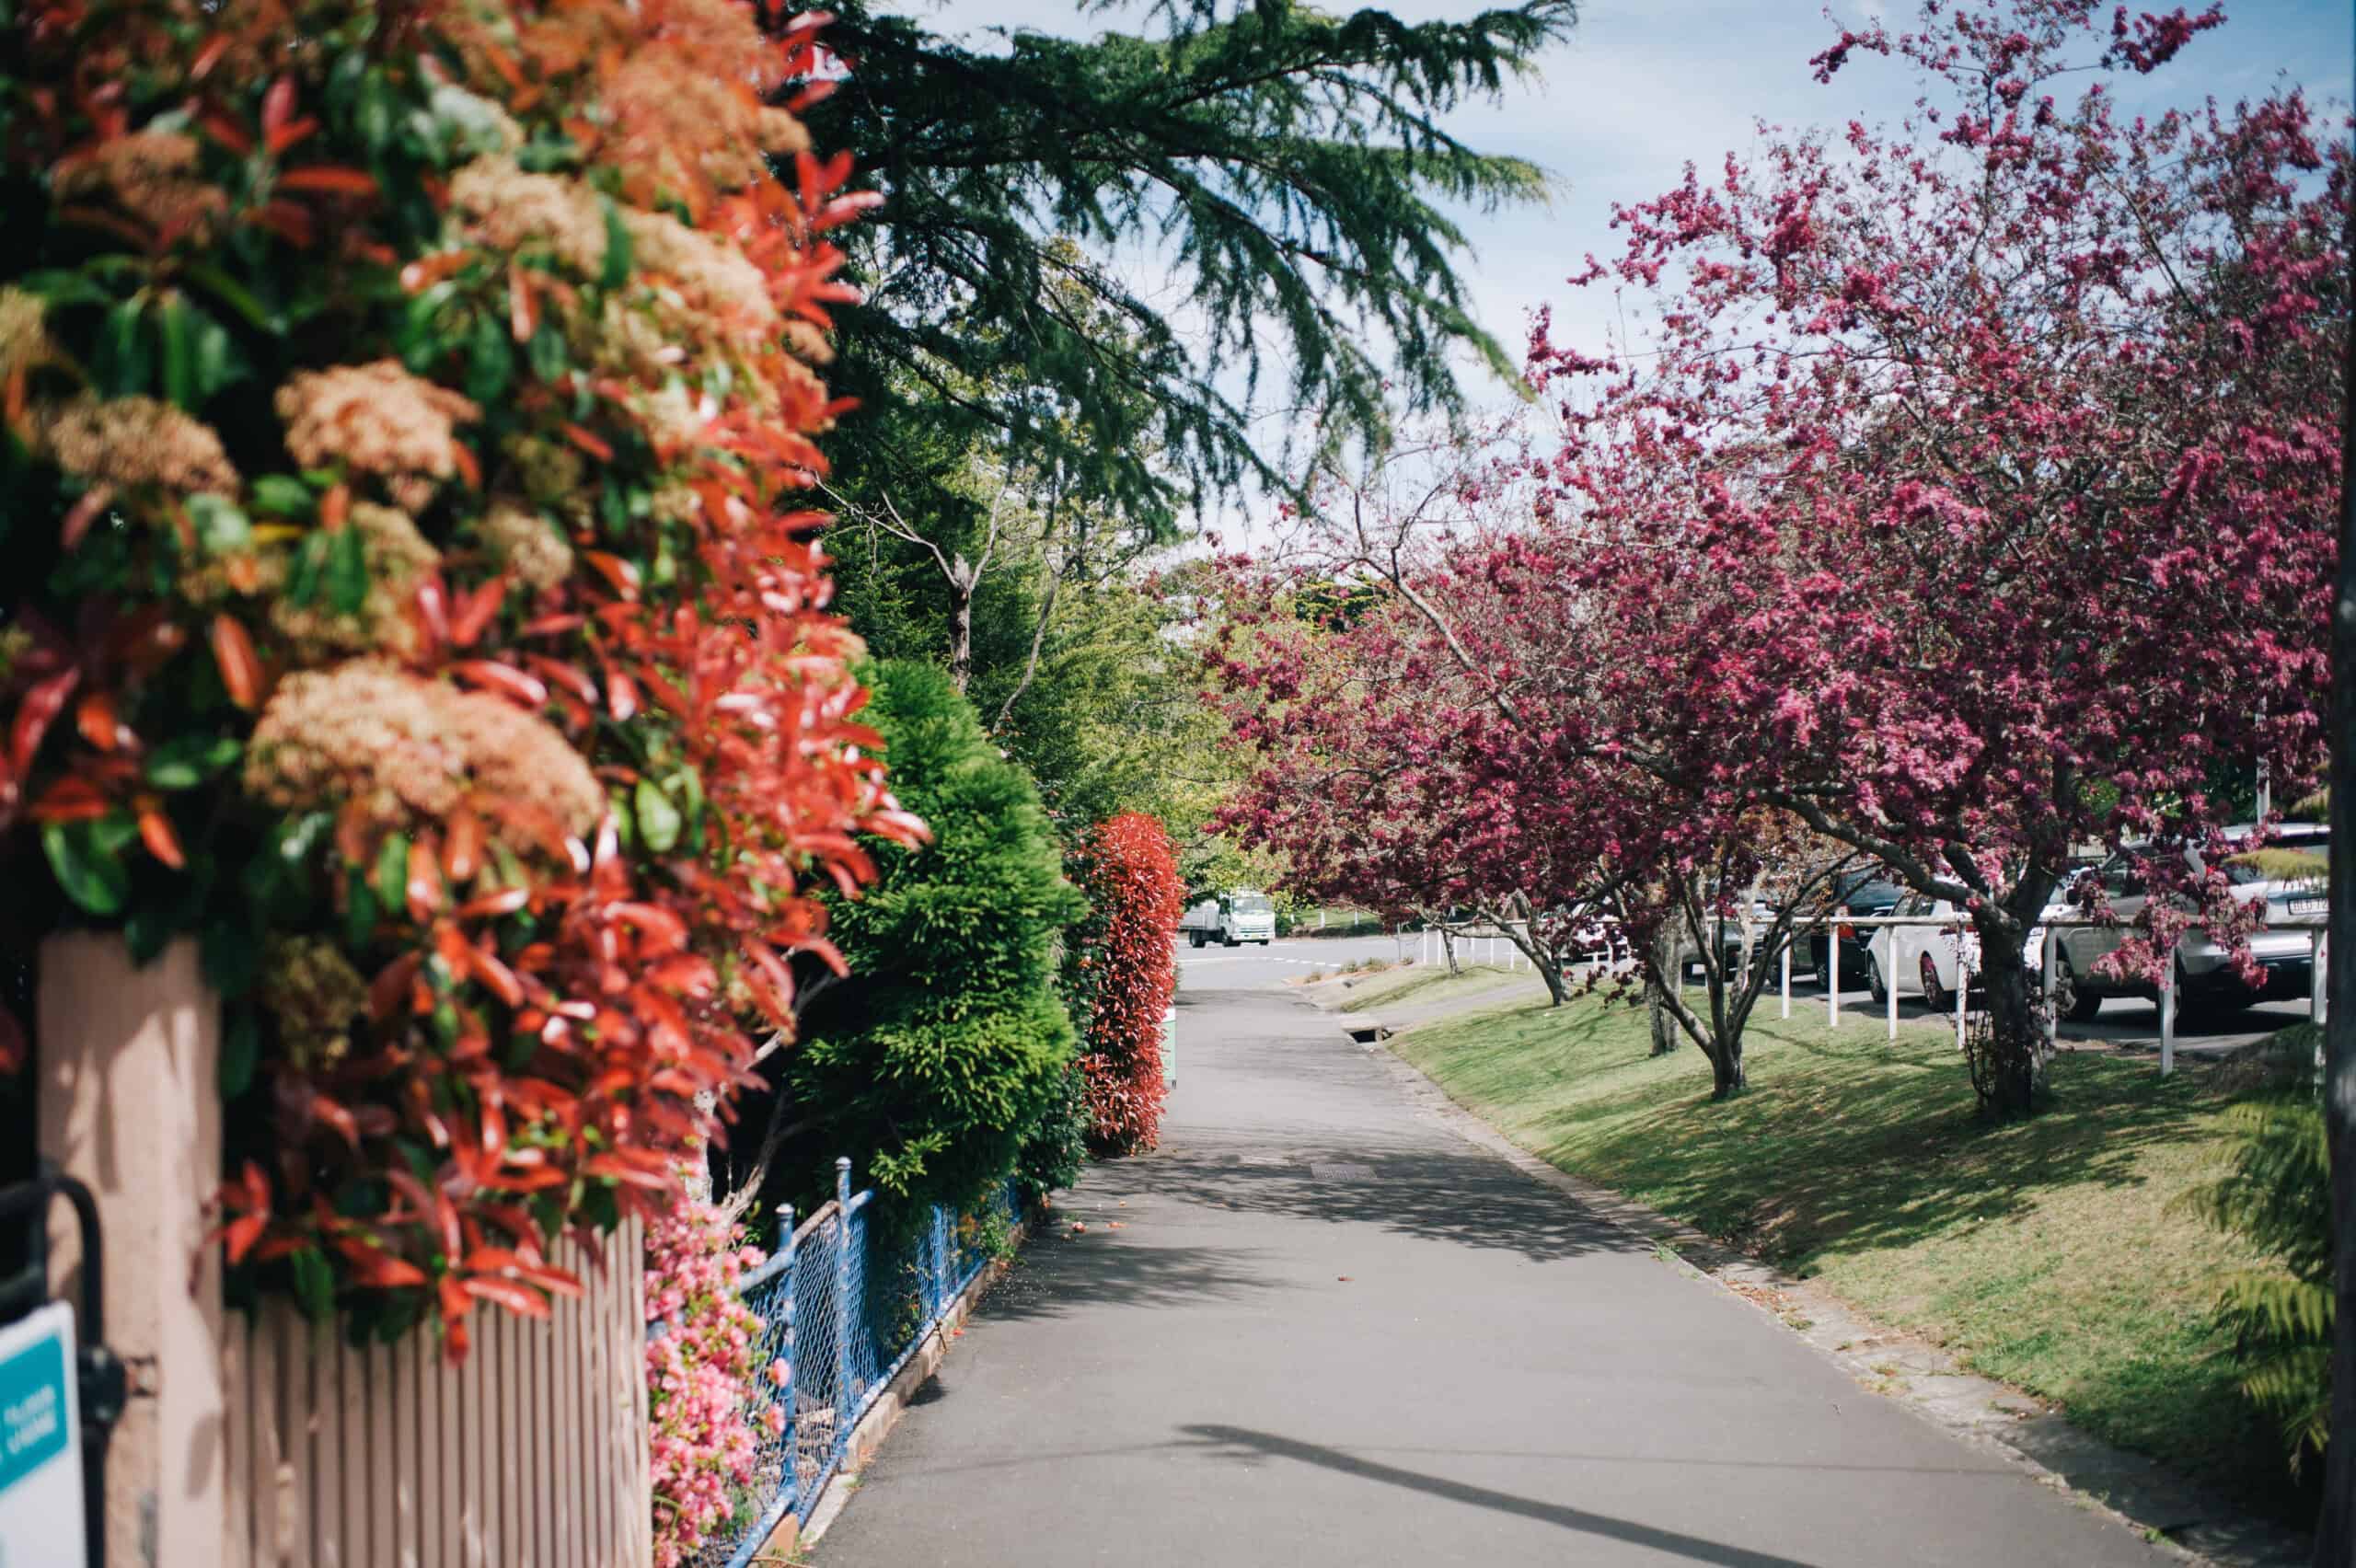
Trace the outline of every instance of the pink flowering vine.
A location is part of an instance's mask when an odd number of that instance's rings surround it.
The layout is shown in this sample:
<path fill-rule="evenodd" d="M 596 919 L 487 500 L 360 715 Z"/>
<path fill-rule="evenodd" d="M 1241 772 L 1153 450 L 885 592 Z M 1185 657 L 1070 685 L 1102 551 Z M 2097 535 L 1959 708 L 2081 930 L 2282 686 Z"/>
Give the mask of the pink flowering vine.
<path fill-rule="evenodd" d="M 756 1375 L 756 1357 L 762 1324 L 737 1294 L 740 1275 L 763 1261 L 760 1250 L 744 1244 L 745 1230 L 709 1202 L 683 1201 L 648 1232 L 646 1245 L 646 1319 L 658 1329 L 646 1346 L 654 1506 L 655 1568 L 676 1568 L 725 1528 L 760 1479 L 756 1424 L 773 1437 L 782 1431 L 787 1411 L 761 1390 L 791 1386 L 781 1362 Z"/>

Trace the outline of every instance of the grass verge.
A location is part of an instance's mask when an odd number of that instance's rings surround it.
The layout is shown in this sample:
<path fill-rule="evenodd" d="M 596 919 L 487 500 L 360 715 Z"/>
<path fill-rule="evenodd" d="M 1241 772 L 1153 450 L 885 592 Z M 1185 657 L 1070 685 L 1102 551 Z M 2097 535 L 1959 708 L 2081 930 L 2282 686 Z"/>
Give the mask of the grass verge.
<path fill-rule="evenodd" d="M 1356 1012 L 1412 1000 L 1421 1003 L 1470 997 L 1507 985 L 1516 977 L 1500 965 L 1464 965 L 1461 972 L 1452 975 L 1443 964 L 1412 964 L 1377 974 L 1352 988 L 1339 1006 L 1340 1011 Z"/>
<path fill-rule="evenodd" d="M 2221 1113 L 2237 1089 L 2233 1069 L 2198 1063 L 2164 1080 L 2150 1059 L 2071 1052 L 2056 1061 L 2052 1108 L 2026 1122 L 1998 1126 L 1980 1121 L 1952 1034 L 1943 1024 L 1903 1023 L 1893 1045 L 1876 1020 L 1830 1031 L 1820 1020 L 1754 1022 L 1746 1038 L 1751 1090 L 1729 1103 L 1712 1103 L 1704 1061 L 1692 1049 L 1652 1059 L 1643 1013 L 1586 998 L 1558 1009 L 1523 1006 L 1426 1026 L 1391 1043 L 1467 1108 L 1558 1168 L 1621 1192 L 1822 1285 L 1875 1318 L 1943 1343 L 1974 1368 L 2056 1401 L 2078 1425 L 2112 1443 L 2165 1459 L 2272 1515 L 2300 1513 L 2273 1432 L 2239 1398 L 2209 1312 L 2220 1274 L 2251 1261 L 2236 1244 L 2175 1205 L 2181 1193 L 2219 1172 Z"/>

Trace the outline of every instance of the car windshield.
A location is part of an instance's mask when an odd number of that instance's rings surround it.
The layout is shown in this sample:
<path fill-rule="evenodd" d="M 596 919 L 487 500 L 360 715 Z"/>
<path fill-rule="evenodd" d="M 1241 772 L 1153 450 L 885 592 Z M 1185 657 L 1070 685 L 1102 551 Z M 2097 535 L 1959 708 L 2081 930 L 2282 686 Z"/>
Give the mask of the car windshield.
<path fill-rule="evenodd" d="M 1273 904 L 1267 896 L 1259 894 L 1240 895 L 1233 899 L 1230 905 L 1232 913 L 1244 915 L 1273 914 Z"/>

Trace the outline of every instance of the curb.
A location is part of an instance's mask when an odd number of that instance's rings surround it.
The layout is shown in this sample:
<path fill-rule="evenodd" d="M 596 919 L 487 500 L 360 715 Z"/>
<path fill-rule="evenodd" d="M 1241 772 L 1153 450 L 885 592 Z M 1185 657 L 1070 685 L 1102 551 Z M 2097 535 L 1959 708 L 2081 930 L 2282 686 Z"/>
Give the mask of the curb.
<path fill-rule="evenodd" d="M 2183 1562 L 2222 1568 L 2306 1568 L 2311 1551 L 2300 1535 L 2270 1521 L 2253 1518 L 2155 1461 L 2109 1446 L 2074 1428 L 2049 1401 L 1968 1370 L 1947 1351 L 1919 1337 L 1876 1323 L 1819 1286 L 1795 1278 L 1644 1204 L 1563 1171 L 1515 1143 L 1454 1100 L 1433 1079 L 1382 1043 L 1357 1042 L 1381 1064 L 1423 1113 L 1519 1170 L 1576 1201 L 1599 1217 L 1654 1247 L 1690 1276 L 1722 1287 L 1775 1319 L 1870 1392 L 1892 1399 L 1974 1447 L 2003 1458 L 2039 1482 L 2165 1549 Z"/>
<path fill-rule="evenodd" d="M 789 1513 L 754 1555 L 753 1563 L 797 1562 L 799 1549 L 815 1543 L 837 1517 L 892 1429 L 895 1426 L 915 1393 L 930 1379 L 948 1355 L 953 1335 L 963 1325 L 986 1294 L 1010 1269 L 1034 1226 L 1034 1216 L 1014 1225 L 1009 1252 L 989 1262 L 952 1302 L 852 1430 L 844 1461 L 811 1508 L 807 1526 Z"/>

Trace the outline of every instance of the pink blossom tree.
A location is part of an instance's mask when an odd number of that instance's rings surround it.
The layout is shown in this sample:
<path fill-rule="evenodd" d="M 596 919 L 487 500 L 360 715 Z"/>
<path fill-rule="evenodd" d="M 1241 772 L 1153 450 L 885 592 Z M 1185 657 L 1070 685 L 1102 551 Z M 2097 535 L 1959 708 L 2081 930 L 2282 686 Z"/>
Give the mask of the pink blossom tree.
<path fill-rule="evenodd" d="M 2101 77 L 2067 93 L 2081 67 L 2149 71 L 2219 20 L 2215 13 L 2104 21 L 2091 0 L 1925 6 L 1916 32 L 1846 32 L 1813 63 L 1828 82 L 1859 52 L 1899 56 L 1923 80 L 1917 112 L 1889 132 L 1851 122 L 1840 136 L 1763 134 L 1758 153 L 1616 215 L 1629 244 L 1610 268 L 1591 261 L 1575 283 L 1613 282 L 1651 300 L 1649 343 L 1587 352 L 1533 330 L 1531 365 L 1567 435 L 1543 469 L 1531 591 L 1571 601 L 1609 647 L 1585 744 L 1623 756 L 1695 801 L 1769 803 L 1971 915 L 1991 1010 L 1982 1100 L 2003 1114 L 2029 1109 L 2041 1086 L 2043 1039 L 2022 949 L 2079 841 L 2148 833 L 2194 837 L 2217 824 L 2212 777 L 2265 756 L 2280 778 L 2312 778 L 2319 766 L 2339 444 L 2350 167 L 2294 88 L 2239 105 L 2126 119 Z"/>

